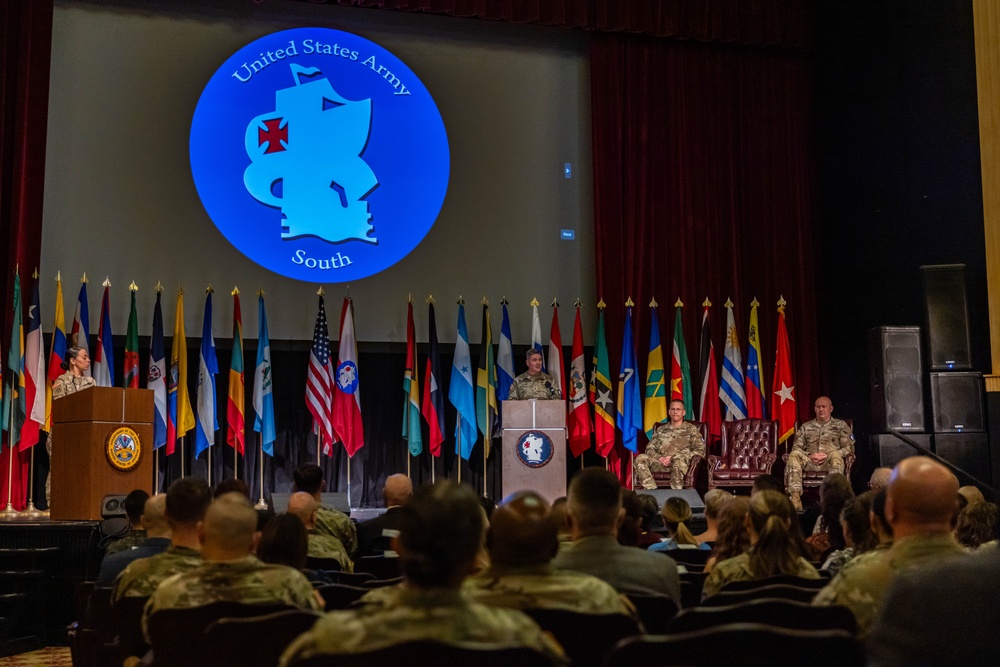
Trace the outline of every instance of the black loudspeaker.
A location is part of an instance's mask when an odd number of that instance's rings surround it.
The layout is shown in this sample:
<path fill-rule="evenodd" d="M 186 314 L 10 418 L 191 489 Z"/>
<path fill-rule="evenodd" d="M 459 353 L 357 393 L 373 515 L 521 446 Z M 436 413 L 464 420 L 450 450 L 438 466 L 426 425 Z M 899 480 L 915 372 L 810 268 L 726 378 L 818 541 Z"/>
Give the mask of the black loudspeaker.
<path fill-rule="evenodd" d="M 893 467 L 901 460 L 911 456 L 922 455 L 922 453 L 904 441 L 892 434 L 876 434 L 871 436 L 871 450 L 878 453 L 880 467 Z M 907 434 L 907 438 L 911 439 L 926 450 L 931 450 L 931 436 L 927 434 Z"/>
<path fill-rule="evenodd" d="M 985 424 L 982 395 L 983 391 L 982 376 L 977 372 L 931 372 L 930 377 L 932 408 L 935 433 L 984 432 Z"/>
<path fill-rule="evenodd" d="M 326 507 L 334 509 L 350 516 L 351 511 L 346 493 L 321 493 L 321 504 Z M 273 510 L 280 513 L 287 510 L 289 499 L 292 493 L 273 493 L 271 497 Z"/>
<path fill-rule="evenodd" d="M 931 370 L 963 370 L 972 368 L 968 310 L 964 264 L 920 266 L 925 298 L 925 331 Z"/>
<path fill-rule="evenodd" d="M 938 456 L 975 477 L 987 483 L 991 483 L 990 459 L 987 438 L 987 434 L 983 432 L 965 432 L 961 433 L 943 433 L 935 435 L 935 446 Z"/>
<path fill-rule="evenodd" d="M 101 513 L 102 519 L 106 519 L 120 517 L 126 517 L 126 513 L 124 505 L 126 494 L 104 495 L 101 507 Z"/>
<path fill-rule="evenodd" d="M 705 508 L 704 502 L 698 492 L 694 489 L 687 488 L 683 489 L 660 488 L 651 490 L 637 489 L 635 493 L 653 495 L 661 508 L 667 499 L 674 497 L 680 497 L 689 503 L 693 515 L 703 515 Z"/>
<path fill-rule="evenodd" d="M 871 392 L 872 427 L 875 432 L 894 430 L 919 433 L 924 431 L 924 417 L 920 328 L 915 326 L 901 327 L 886 327 L 872 328 L 868 333 Z"/>

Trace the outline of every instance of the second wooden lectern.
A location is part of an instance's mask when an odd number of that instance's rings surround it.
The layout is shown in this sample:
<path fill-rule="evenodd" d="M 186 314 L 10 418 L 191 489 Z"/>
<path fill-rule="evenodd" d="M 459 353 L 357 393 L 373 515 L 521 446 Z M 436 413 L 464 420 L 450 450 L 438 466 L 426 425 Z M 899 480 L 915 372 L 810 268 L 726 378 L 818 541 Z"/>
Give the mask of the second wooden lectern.
<path fill-rule="evenodd" d="M 126 494 L 137 488 L 152 493 L 153 461 L 153 425 L 154 404 L 152 390 L 94 387 L 52 401 L 53 448 L 51 470 L 51 493 L 50 516 L 52 520 L 100 520 L 102 499 L 108 494 Z M 139 460 L 126 470 L 113 465 L 107 452 L 109 438 L 122 427 L 130 428 L 138 437 L 138 443 L 128 442 L 129 446 L 138 446 L 133 454 Z"/>
<path fill-rule="evenodd" d="M 566 402 L 559 400 L 504 401 L 502 406 L 503 424 L 502 491 L 504 497 L 519 490 L 532 490 L 537 492 L 550 503 L 566 494 Z"/>

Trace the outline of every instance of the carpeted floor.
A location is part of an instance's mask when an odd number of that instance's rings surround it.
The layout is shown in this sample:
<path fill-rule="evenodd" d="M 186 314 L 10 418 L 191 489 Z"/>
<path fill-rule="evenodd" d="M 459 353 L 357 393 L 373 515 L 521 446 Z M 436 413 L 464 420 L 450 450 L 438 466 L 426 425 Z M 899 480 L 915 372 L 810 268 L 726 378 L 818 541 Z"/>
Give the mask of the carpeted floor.
<path fill-rule="evenodd" d="M 69 647 L 48 647 L 43 649 L 0 659 L 0 667 L 72 667 Z"/>

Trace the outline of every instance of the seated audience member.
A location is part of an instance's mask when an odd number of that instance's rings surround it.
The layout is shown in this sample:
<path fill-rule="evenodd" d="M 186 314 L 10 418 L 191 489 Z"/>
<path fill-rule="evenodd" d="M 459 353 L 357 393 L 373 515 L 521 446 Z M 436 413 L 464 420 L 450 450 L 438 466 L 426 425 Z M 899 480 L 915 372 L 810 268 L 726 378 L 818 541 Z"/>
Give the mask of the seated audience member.
<path fill-rule="evenodd" d="M 133 548 L 106 556 L 102 562 L 96 584 L 101 587 L 110 587 L 118 575 L 131 563 L 142 558 L 147 558 L 160 553 L 167 549 L 171 543 L 171 531 L 165 515 L 166 507 L 166 496 L 161 493 L 146 500 L 142 514 L 142 522 L 147 536 L 143 541 Z"/>
<path fill-rule="evenodd" d="M 751 496 L 746 522 L 751 544 L 747 552 L 733 558 L 717 562 L 705 582 L 703 592 L 705 598 L 715 594 L 730 582 L 762 579 L 783 574 L 809 578 L 819 578 L 819 574 L 811 564 L 802 557 L 800 547 L 795 535 L 798 530 L 795 509 L 787 496 L 775 491 L 763 491 Z"/>
<path fill-rule="evenodd" d="M 149 597 L 163 580 L 175 574 L 194 568 L 201 564 L 200 544 L 198 536 L 198 529 L 212 500 L 211 490 L 204 480 L 188 477 L 173 482 L 166 493 L 166 518 L 171 530 L 171 545 L 164 551 L 152 557 L 138 560 L 128 565 L 115 581 L 113 595 L 114 601 L 126 597 Z"/>
<path fill-rule="evenodd" d="M 997 620 L 1000 616 L 1000 549 L 982 550 L 965 558 L 953 559 L 897 574 L 889 588 L 867 643 L 870 664 L 886 666 L 931 665 L 939 666 L 1000 665 L 1000 643 L 997 632 Z"/>
<path fill-rule="evenodd" d="M 979 502 L 985 502 L 985 498 L 981 490 L 977 487 L 969 485 L 967 486 L 963 486 L 958 489 L 958 492 L 966 502 L 965 505 L 970 505 Z"/>
<path fill-rule="evenodd" d="M 879 467 L 874 470 L 868 483 L 869 490 L 876 492 L 886 487 L 891 476 L 892 468 L 884 467 Z"/>
<path fill-rule="evenodd" d="M 411 499 L 413 492 L 412 481 L 404 474 L 394 474 L 387 477 L 383 492 L 386 510 L 383 514 L 357 525 L 357 558 L 376 555 L 382 555 L 387 551 L 391 551 L 390 543 L 392 538 L 398 535 L 400 520 L 400 511 L 403 505 Z"/>
<path fill-rule="evenodd" d="M 567 506 L 567 498 L 565 496 L 555 499 L 550 509 L 550 515 L 553 522 L 556 527 L 560 550 L 568 546 L 572 546 L 572 537 L 568 519 Z"/>
<path fill-rule="evenodd" d="M 574 543 L 571 549 L 561 550 L 552 563 L 557 569 L 574 570 L 595 576 L 609 583 L 620 593 L 661 593 L 679 602 L 680 581 L 676 564 L 672 558 L 619 544 L 616 538 L 624 512 L 621 506 L 620 484 L 613 473 L 598 467 L 588 467 L 576 474 L 569 485 L 567 509 Z"/>
<path fill-rule="evenodd" d="M 857 556 L 875 549 L 878 544 L 878 537 L 872 532 L 870 516 L 872 500 L 875 494 L 870 491 L 848 500 L 841 513 L 840 522 L 845 544 L 844 548 L 833 551 L 826 559 L 820 569 L 834 575 L 838 573 L 844 565 Z"/>
<path fill-rule="evenodd" d="M 963 546 L 971 551 L 978 549 L 983 545 L 995 539 L 998 520 L 998 508 L 996 504 L 987 502 L 978 502 L 970 504 L 959 513 L 955 533 L 956 540 Z"/>
<path fill-rule="evenodd" d="M 773 475 L 767 474 L 761 474 L 755 478 L 751 488 L 751 496 L 761 491 L 769 490 L 774 491 L 781 492 L 785 491 L 783 485 L 779 479 Z"/>
<path fill-rule="evenodd" d="M 855 497 L 847 476 L 837 472 L 826 475 L 820 487 L 820 516 L 811 535 L 806 541 L 808 548 L 808 556 L 811 560 L 818 561 L 822 560 L 832 551 L 843 549 L 846 545 L 840 521 L 840 515 L 848 500 Z"/>
<path fill-rule="evenodd" d="M 749 498 L 735 495 L 720 511 L 717 538 L 712 549 L 712 553 L 705 566 L 705 573 L 711 573 L 717 563 L 741 555 L 749 549 L 750 543 L 750 536 L 746 523 L 746 518 L 749 511 Z"/>
<path fill-rule="evenodd" d="M 710 546 L 701 544 L 691 533 L 686 524 L 692 517 L 691 508 L 687 501 L 679 497 L 671 497 L 665 501 L 661 513 L 668 538 L 651 546 L 648 551 L 667 551 L 675 549 L 698 549 L 709 550 Z"/>
<path fill-rule="evenodd" d="M 404 583 L 395 587 L 382 605 L 367 605 L 356 610 L 327 613 L 309 630 L 291 643 L 281 658 L 281 666 L 316 655 L 333 655 L 371 651 L 398 643 L 428 639 L 451 644 L 480 644 L 528 647 L 562 661 L 561 647 L 520 611 L 488 607 L 470 600 L 460 592 L 463 581 L 475 563 L 483 538 L 483 511 L 470 487 L 443 481 L 436 484 L 420 487 L 402 510 L 402 520 L 394 548 L 399 554 Z"/>
<path fill-rule="evenodd" d="M 296 492 L 290 496 L 288 506 L 288 513 L 293 514 L 301 520 L 306 529 L 308 536 L 308 557 L 337 560 L 343 572 L 353 572 L 353 563 L 349 557 L 342 542 L 329 534 L 318 532 L 317 517 L 320 505 L 310 494 L 303 492 Z"/>
<path fill-rule="evenodd" d="M 633 609 L 609 584 L 595 577 L 578 572 L 554 570 L 550 564 L 558 549 L 558 544 L 555 525 L 550 517 L 548 504 L 536 492 L 525 491 L 516 493 L 504 500 L 494 512 L 487 537 L 487 544 L 492 563 L 487 570 L 465 580 L 462 591 L 472 600 L 490 606 L 524 610 L 532 608 L 559 609 L 582 613 L 599 614 L 619 613 L 633 616 Z"/>
<path fill-rule="evenodd" d="M 893 546 L 880 555 L 854 567 L 845 567 L 814 599 L 814 605 L 843 605 L 851 609 L 856 617 L 860 635 L 867 634 L 894 576 L 903 571 L 920 567 L 964 554 L 964 550 L 951 535 L 951 524 L 957 502 L 958 482 L 954 475 L 943 466 L 929 458 L 916 456 L 902 460 L 895 468 L 888 487 L 885 512 L 894 534 Z"/>
<path fill-rule="evenodd" d="M 289 566 L 302 572 L 313 583 L 332 583 L 331 579 L 323 573 L 307 568 L 308 540 L 307 531 L 301 520 L 295 515 L 286 512 L 277 515 L 265 524 L 257 548 L 257 557 L 264 563 Z"/>
<path fill-rule="evenodd" d="M 248 486 L 245 481 L 239 479 L 231 478 L 219 482 L 216 486 L 213 493 L 213 497 L 217 498 L 228 493 L 238 493 L 250 499 L 250 491 Z"/>
<path fill-rule="evenodd" d="M 844 572 L 881 557 L 892 545 L 892 530 L 887 521 L 885 514 L 885 507 L 887 492 L 885 487 L 872 495 L 871 509 L 869 513 L 869 526 L 877 545 L 873 549 L 860 553 L 842 565 L 840 572 Z"/>
<path fill-rule="evenodd" d="M 352 556 L 357 550 L 357 543 L 356 526 L 346 514 L 322 505 L 322 493 L 326 487 L 321 467 L 314 464 L 305 464 L 294 470 L 294 491 L 307 493 L 319 504 L 316 516 L 316 532 L 323 534 L 330 535 L 340 540 L 348 556 Z"/>
<path fill-rule="evenodd" d="M 660 513 L 659 504 L 656 498 L 649 494 L 638 494 L 637 499 L 639 506 L 640 525 L 637 546 L 644 548 L 657 543 L 661 540 L 661 534 L 656 531 L 656 526 L 662 527 L 662 523 L 660 519 Z"/>
<path fill-rule="evenodd" d="M 727 502 L 733 499 L 733 495 L 724 489 L 715 488 L 708 491 L 704 497 L 705 507 L 705 517 L 707 526 L 705 532 L 694 536 L 701 543 L 707 543 L 711 547 L 714 542 L 717 538 L 718 532 L 719 515 L 722 508 Z"/>
<path fill-rule="evenodd" d="M 637 495 L 634 491 L 626 489 L 622 489 L 621 495 L 624 514 L 622 521 L 619 527 L 617 539 L 620 544 L 627 546 L 638 546 L 638 542 L 641 529 L 642 517 L 640 513 L 641 508 Z"/>
<path fill-rule="evenodd" d="M 130 524 L 130 530 L 125 535 L 109 544 L 105 554 L 110 555 L 131 549 L 139 545 L 148 536 L 143 522 L 143 515 L 145 503 L 150 497 L 146 491 L 137 489 L 130 492 L 126 497 L 123 504 L 125 512 Z"/>
<path fill-rule="evenodd" d="M 199 607 L 221 600 L 251 604 L 283 604 L 318 611 L 323 609 L 323 602 L 302 573 L 288 566 L 262 563 L 253 553 L 261 534 L 256 531 L 257 515 L 249 500 L 238 493 L 230 493 L 219 497 L 211 504 L 198 531 L 203 561 L 200 565 L 163 581 L 152 595 L 144 610 L 143 630 L 149 640 L 148 623 L 150 617 L 160 610 Z"/>

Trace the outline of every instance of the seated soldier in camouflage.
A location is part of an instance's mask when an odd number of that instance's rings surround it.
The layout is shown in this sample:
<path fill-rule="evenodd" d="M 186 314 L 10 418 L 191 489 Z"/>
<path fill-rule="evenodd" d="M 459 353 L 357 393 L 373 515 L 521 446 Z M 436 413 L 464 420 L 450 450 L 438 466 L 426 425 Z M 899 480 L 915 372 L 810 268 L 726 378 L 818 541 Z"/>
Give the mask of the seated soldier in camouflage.
<path fill-rule="evenodd" d="M 531 399 L 550 400 L 556 400 L 561 399 L 561 392 L 558 383 L 553 377 L 542 371 L 543 362 L 541 351 L 530 347 L 526 355 L 527 371 L 519 375 L 514 379 L 509 395 L 509 400 L 527 400 Z"/>
<path fill-rule="evenodd" d="M 691 459 L 694 455 L 704 458 L 706 454 L 706 445 L 697 427 L 685 421 L 685 406 L 682 400 L 675 399 L 670 402 L 668 409 L 669 420 L 656 426 L 654 434 L 646 448 L 645 453 L 636 457 L 634 465 L 638 483 L 645 489 L 653 489 L 657 488 L 652 472 L 670 472 L 672 489 L 683 489 L 685 475 L 688 471 Z"/>
<path fill-rule="evenodd" d="M 332 536 L 340 540 L 348 556 L 354 557 L 357 549 L 357 533 L 355 524 L 346 513 L 322 505 L 322 492 L 326 490 L 326 485 L 321 467 L 314 464 L 303 464 L 293 472 L 294 491 L 307 493 L 315 500 L 318 506 L 316 514 L 316 532 Z"/>
<path fill-rule="evenodd" d="M 148 493 L 141 489 L 135 489 L 127 495 L 123 504 L 131 528 L 125 535 L 109 544 L 106 550 L 106 555 L 111 555 L 132 549 L 140 545 L 148 537 L 143 521 L 143 515 L 145 504 L 150 497 Z"/>
<path fill-rule="evenodd" d="M 418 488 L 411 501 L 401 508 L 400 536 L 393 538 L 394 549 L 399 555 L 405 582 L 392 588 L 381 604 L 370 604 L 355 610 L 329 612 L 310 629 L 291 643 L 282 656 L 280 664 L 285 666 L 312 656 L 362 653 L 405 642 L 427 640 L 459 645 L 478 644 L 524 647 L 541 652 L 560 664 L 564 662 L 560 646 L 521 611 L 488 607 L 470 600 L 460 592 L 463 581 L 474 566 L 483 540 L 484 514 L 471 487 L 447 481 Z"/>
<path fill-rule="evenodd" d="M 353 572 L 353 564 L 340 540 L 328 534 L 320 533 L 317 529 L 317 515 L 320 505 L 306 492 L 296 492 L 290 497 L 288 505 L 288 512 L 298 517 L 305 527 L 308 535 L 308 557 L 336 560 L 344 572 Z"/>
<path fill-rule="evenodd" d="M 114 584 L 113 599 L 118 600 L 124 597 L 149 597 L 163 580 L 175 574 L 201 565 L 201 556 L 198 535 L 198 528 L 212 500 L 211 490 L 204 480 L 188 477 L 173 482 L 166 494 L 166 518 L 171 530 L 171 545 L 164 551 L 151 557 L 133 561 L 117 578 Z"/>
<path fill-rule="evenodd" d="M 487 536 L 487 545 L 491 560 L 490 567 L 465 581 L 463 591 L 470 599 L 489 606 L 516 609 L 561 609 L 578 613 L 635 615 L 632 605 L 609 584 L 591 575 L 568 570 L 555 570 L 550 564 L 558 549 L 557 528 L 546 501 L 534 491 L 520 491 L 506 498 L 492 515 Z"/>
<path fill-rule="evenodd" d="M 197 607 L 220 601 L 228 601 L 249 604 L 285 604 L 319 612 L 325 605 L 303 573 L 287 565 L 265 564 L 252 554 L 261 535 L 257 530 L 257 514 L 249 500 L 237 492 L 221 495 L 211 504 L 198 531 L 203 559 L 201 565 L 164 580 L 150 598 L 144 610 L 142 622 L 145 636 L 149 640 L 148 622 L 151 616 L 164 609 L 179 609 Z"/>
<path fill-rule="evenodd" d="M 802 470 L 845 473 L 844 458 L 854 452 L 854 438 L 851 427 L 845 422 L 832 417 L 833 405 L 828 397 L 822 396 L 815 400 L 814 408 L 816 419 L 808 421 L 796 431 L 785 469 L 785 480 L 786 490 L 796 510 L 801 510 L 802 478 Z"/>

